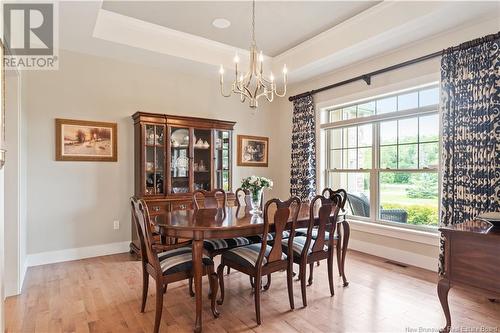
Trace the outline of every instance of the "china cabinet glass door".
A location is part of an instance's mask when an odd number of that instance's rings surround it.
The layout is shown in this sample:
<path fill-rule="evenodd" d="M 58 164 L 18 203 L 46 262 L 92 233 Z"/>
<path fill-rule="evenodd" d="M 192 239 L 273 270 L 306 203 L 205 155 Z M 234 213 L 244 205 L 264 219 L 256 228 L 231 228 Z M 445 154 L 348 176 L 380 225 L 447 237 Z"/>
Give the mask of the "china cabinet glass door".
<path fill-rule="evenodd" d="M 194 157 L 193 165 L 194 185 L 194 190 L 204 190 L 211 191 L 212 155 L 212 134 L 211 130 L 194 129 L 193 145 Z"/>
<path fill-rule="evenodd" d="M 165 174 L 165 126 L 163 125 L 146 124 L 144 128 L 145 132 L 145 194 L 150 195 L 159 195 L 164 194 Z"/>
<path fill-rule="evenodd" d="M 231 131 L 227 130 L 215 130 L 214 165 L 214 171 L 215 183 L 217 188 L 221 188 L 226 191 L 231 191 L 231 148 Z"/>
<path fill-rule="evenodd" d="M 190 133 L 189 128 L 184 128 L 172 127 L 170 137 L 170 149 L 171 157 L 170 161 L 171 183 L 171 193 L 175 194 L 182 193 L 186 193 L 190 192 Z"/>

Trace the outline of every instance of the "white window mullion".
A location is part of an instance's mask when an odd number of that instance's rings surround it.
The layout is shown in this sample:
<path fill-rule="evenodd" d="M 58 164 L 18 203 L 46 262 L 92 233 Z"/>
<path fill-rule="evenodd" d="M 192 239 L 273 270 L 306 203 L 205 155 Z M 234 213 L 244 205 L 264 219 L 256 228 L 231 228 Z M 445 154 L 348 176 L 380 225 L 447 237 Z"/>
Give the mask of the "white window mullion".
<path fill-rule="evenodd" d="M 374 123 L 372 129 L 372 168 L 370 174 L 370 219 L 375 223 L 378 219 L 378 206 L 379 208 L 378 199 L 379 194 L 378 185 L 378 175 L 377 168 L 378 170 L 379 152 L 379 123 Z"/>

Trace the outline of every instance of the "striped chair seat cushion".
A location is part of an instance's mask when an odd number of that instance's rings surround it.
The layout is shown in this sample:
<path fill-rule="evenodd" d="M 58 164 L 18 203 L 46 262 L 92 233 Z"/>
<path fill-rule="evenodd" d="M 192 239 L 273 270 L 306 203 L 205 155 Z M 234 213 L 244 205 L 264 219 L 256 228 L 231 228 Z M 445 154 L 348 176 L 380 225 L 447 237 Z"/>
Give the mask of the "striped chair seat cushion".
<path fill-rule="evenodd" d="M 182 247 L 162 252 L 157 254 L 159 259 L 161 268 L 164 275 L 166 275 L 184 271 L 188 271 L 192 269 L 192 249 L 189 247 Z M 204 254 L 202 260 L 204 265 L 214 265 L 213 261 L 207 256 Z"/>
<path fill-rule="evenodd" d="M 301 255 L 304 247 L 305 246 L 306 238 L 305 236 L 298 236 L 293 238 L 293 249 L 294 257 L 299 259 Z M 288 253 L 288 239 L 284 239 L 283 241 L 282 239 L 283 252 Z M 308 255 L 312 252 L 312 248 L 315 242 L 312 238 L 308 250 Z M 328 251 L 328 247 L 325 245 L 323 249 L 324 251 Z"/>
<path fill-rule="evenodd" d="M 255 267 L 260 251 L 262 244 L 252 244 L 245 246 L 235 248 L 227 251 L 222 254 L 222 259 L 224 260 L 231 261 L 237 263 L 242 266 L 251 267 Z M 266 257 L 272 249 L 271 245 L 266 245 Z M 282 260 L 286 260 L 286 254 L 282 253 Z M 263 260 L 263 266 L 267 261 L 265 256 Z"/>
<path fill-rule="evenodd" d="M 204 240 L 204 249 L 210 252 L 213 251 L 217 250 L 228 249 L 237 247 L 251 244 L 252 243 L 249 238 L 245 237 L 235 237 L 237 238 L 219 239 L 214 239 Z"/>
<path fill-rule="evenodd" d="M 300 229 L 296 229 L 296 236 L 302 236 L 306 237 L 307 235 L 307 228 L 298 228 Z M 316 239 L 318 234 L 318 230 L 317 228 L 313 228 L 312 233 L 312 238 L 315 239 Z M 325 232 L 325 240 L 329 240 L 329 232 Z M 335 234 L 334 239 L 338 239 L 338 235 Z"/>
<path fill-rule="evenodd" d="M 253 236 L 247 237 L 253 245 L 254 242 L 255 243 L 261 243 L 262 241 L 262 235 L 255 235 L 257 236 Z M 267 241 L 270 242 L 274 241 L 275 236 L 275 232 L 271 232 L 273 233 L 268 233 L 267 237 Z M 290 236 L 290 232 L 286 230 L 282 232 L 282 237 L 283 239 L 291 237 Z"/>

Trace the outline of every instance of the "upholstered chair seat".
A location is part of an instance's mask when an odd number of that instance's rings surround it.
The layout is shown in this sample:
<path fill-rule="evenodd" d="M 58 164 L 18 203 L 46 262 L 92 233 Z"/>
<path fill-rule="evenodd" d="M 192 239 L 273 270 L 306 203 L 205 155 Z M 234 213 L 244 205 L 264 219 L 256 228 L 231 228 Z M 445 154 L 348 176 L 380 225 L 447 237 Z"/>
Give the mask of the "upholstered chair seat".
<path fill-rule="evenodd" d="M 305 236 L 297 236 L 299 237 L 294 237 L 293 242 L 292 248 L 294 256 L 294 261 L 300 260 L 300 258 L 305 246 L 307 237 Z M 283 251 L 287 253 L 288 253 L 288 242 L 287 238 L 282 240 Z M 311 244 L 308 248 L 307 254 L 311 254 L 313 246 L 314 246 L 315 240 L 311 240 Z M 326 251 L 328 250 L 328 246 L 324 244 L 323 250 Z"/>
<path fill-rule="evenodd" d="M 259 243 L 235 248 L 225 252 L 222 255 L 223 260 L 227 262 L 233 262 L 246 267 L 255 267 L 263 243 Z M 270 245 L 266 245 L 265 255 L 268 256 L 272 248 Z M 286 260 L 286 256 L 283 252 L 282 255 L 281 260 Z M 267 262 L 266 256 L 263 259 L 263 264 L 264 266 Z"/>
<path fill-rule="evenodd" d="M 163 275 L 167 275 L 176 273 L 184 271 L 188 271 L 192 270 L 193 266 L 192 259 L 192 248 L 188 247 L 181 247 L 179 248 L 173 249 L 159 253 L 157 254 L 160 264 Z M 204 266 L 209 266 L 214 264 L 212 260 L 208 256 L 204 255 L 202 259 Z"/>
<path fill-rule="evenodd" d="M 229 249 L 241 246 L 250 245 L 253 241 L 246 237 L 234 237 L 236 238 L 218 239 L 214 239 L 204 240 L 204 249 L 210 253 L 214 251 L 223 250 Z"/>
<path fill-rule="evenodd" d="M 302 236 L 307 236 L 307 228 L 300 228 L 296 230 L 296 235 L 297 237 Z M 313 228 L 312 233 L 312 239 L 317 239 L 318 235 L 318 230 L 317 228 Z M 325 234 L 325 240 L 329 240 L 329 234 L 327 231 Z M 338 240 L 338 236 L 336 233 L 334 236 L 335 241 L 336 240 Z"/>

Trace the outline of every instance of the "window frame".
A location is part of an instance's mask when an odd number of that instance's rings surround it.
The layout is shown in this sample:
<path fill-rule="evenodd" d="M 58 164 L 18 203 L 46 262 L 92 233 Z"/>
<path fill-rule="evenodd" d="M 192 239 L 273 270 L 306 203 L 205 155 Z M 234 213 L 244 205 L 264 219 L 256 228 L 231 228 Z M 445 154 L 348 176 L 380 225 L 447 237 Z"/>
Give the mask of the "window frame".
<path fill-rule="evenodd" d="M 320 108 L 320 114 L 317 119 L 319 126 L 318 146 L 321 152 L 320 156 L 325 159 L 320 165 L 323 170 L 319 171 L 320 179 L 319 186 L 328 184 L 330 173 L 370 173 L 370 217 L 347 215 L 348 219 L 406 229 L 410 229 L 434 233 L 438 232 L 437 226 L 413 225 L 379 219 L 380 209 L 380 173 L 385 172 L 418 173 L 436 173 L 438 177 L 438 213 L 441 200 L 441 172 L 440 168 L 442 131 L 439 103 L 415 108 L 379 114 L 375 110 L 373 115 L 342 120 L 331 121 L 330 113 L 335 110 L 375 102 L 379 99 L 389 98 L 400 95 L 405 95 L 415 92 L 439 87 L 438 83 L 433 82 L 428 84 L 408 89 L 396 91 L 387 94 L 371 97 L 353 102 L 327 106 Z M 380 168 L 380 124 L 385 121 L 417 118 L 420 123 L 420 116 L 438 115 L 438 162 L 436 167 L 426 167 L 420 168 L 420 159 L 417 163 L 417 168 L 404 169 L 394 168 Z M 342 168 L 329 168 L 331 163 L 330 152 L 334 150 L 331 146 L 331 130 L 365 125 L 372 124 L 372 155 L 371 168 L 344 169 L 344 163 L 341 164 Z M 420 137 L 417 136 L 417 159 L 420 155 Z M 393 145 L 399 148 L 399 130 L 398 133 L 398 143 Z M 399 102 L 396 97 L 396 106 Z M 417 103 L 420 103 L 420 95 Z M 323 124 L 322 119 L 326 120 Z"/>

